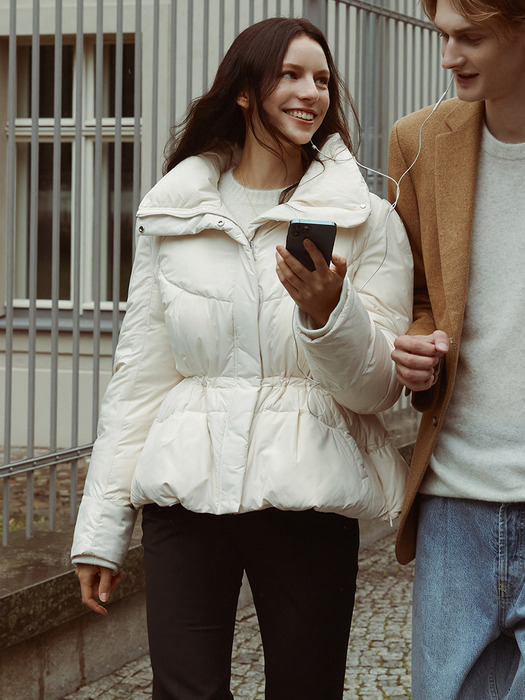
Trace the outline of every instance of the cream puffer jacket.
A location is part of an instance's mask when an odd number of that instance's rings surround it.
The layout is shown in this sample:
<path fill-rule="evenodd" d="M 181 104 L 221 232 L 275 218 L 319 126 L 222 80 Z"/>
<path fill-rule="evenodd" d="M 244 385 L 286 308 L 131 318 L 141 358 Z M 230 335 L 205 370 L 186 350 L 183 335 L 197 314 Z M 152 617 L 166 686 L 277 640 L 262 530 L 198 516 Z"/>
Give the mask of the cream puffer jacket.
<path fill-rule="evenodd" d="M 233 165 L 234 154 L 208 154 L 189 158 L 170 171 L 143 199 L 137 215 L 138 241 L 127 307 L 116 354 L 115 371 L 105 395 L 72 550 L 73 563 L 100 563 L 117 570 L 125 555 L 138 508 L 152 501 L 164 507 L 180 502 L 189 510 L 218 514 L 244 512 L 271 507 L 294 510 L 313 508 L 359 518 L 394 518 L 401 510 L 407 467 L 391 443 L 379 413 L 397 400 L 400 390 L 390 356 L 394 338 L 409 328 L 412 305 L 412 259 L 404 228 L 387 203 L 370 194 L 352 156 L 335 136 L 324 147 L 323 163 L 313 162 L 289 202 L 277 206 L 255 219 L 246 235 L 223 207 L 217 190 L 220 173 Z M 276 275 L 275 247 L 284 244 L 289 220 L 298 218 L 336 221 L 338 229 L 334 251 L 348 259 L 348 269 L 339 304 L 323 329 L 311 330 Z"/>

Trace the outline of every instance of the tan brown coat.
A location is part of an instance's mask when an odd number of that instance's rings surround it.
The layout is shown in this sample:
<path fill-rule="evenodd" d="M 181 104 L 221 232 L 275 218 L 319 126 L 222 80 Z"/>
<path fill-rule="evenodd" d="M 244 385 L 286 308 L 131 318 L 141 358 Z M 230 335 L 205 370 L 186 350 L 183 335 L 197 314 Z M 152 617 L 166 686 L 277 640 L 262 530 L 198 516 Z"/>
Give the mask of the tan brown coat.
<path fill-rule="evenodd" d="M 397 209 L 407 229 L 414 257 L 415 286 L 414 295 L 414 321 L 408 334 L 431 334 L 435 329 L 445 330 L 452 342 L 437 384 L 430 390 L 413 394 L 413 405 L 423 413 L 411 465 L 396 547 L 397 558 L 402 563 L 408 563 L 415 555 L 418 509 L 417 494 L 429 463 L 454 386 L 467 292 L 478 161 L 483 119 L 483 102 L 465 103 L 456 98 L 442 103 L 421 129 L 421 152 L 414 166 L 401 182 Z M 432 111 L 431 107 L 405 117 L 394 125 L 390 139 L 389 156 L 389 174 L 398 181 L 418 154 L 420 126 Z M 395 198 L 395 186 L 390 185 L 390 200 Z"/>

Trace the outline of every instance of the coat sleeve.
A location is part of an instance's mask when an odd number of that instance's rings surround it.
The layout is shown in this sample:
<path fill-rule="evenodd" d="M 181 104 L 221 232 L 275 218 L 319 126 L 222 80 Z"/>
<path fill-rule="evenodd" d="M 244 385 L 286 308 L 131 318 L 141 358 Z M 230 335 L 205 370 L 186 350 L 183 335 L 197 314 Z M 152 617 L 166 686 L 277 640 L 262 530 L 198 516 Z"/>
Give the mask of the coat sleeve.
<path fill-rule="evenodd" d="M 137 512 L 131 507 L 130 490 L 134 470 L 148 432 L 167 393 L 182 378 L 177 371 L 166 328 L 156 275 L 156 260 L 159 243 L 157 237 L 139 236 L 130 284 L 127 308 L 116 351 L 114 371 L 102 403 L 97 433 L 75 530 L 72 551 L 72 563 L 103 563 L 117 571 L 127 551 Z"/>
<path fill-rule="evenodd" d="M 394 339 L 407 331 L 411 321 L 412 305 L 412 258 L 405 230 L 399 218 L 388 203 L 372 195 L 372 212 L 361 233 L 364 237 L 364 246 L 357 260 L 350 265 L 342 290 L 340 302 L 332 314 L 325 328 L 315 331 L 308 331 L 308 319 L 296 309 L 295 318 L 297 333 L 304 349 L 313 379 L 340 403 L 354 412 L 363 414 L 380 412 L 392 406 L 399 396 L 401 388 L 396 378 L 394 364 L 390 357 Z"/>
<path fill-rule="evenodd" d="M 409 148 L 403 145 L 403 138 L 400 124 L 396 123 L 392 130 L 389 143 L 388 174 L 397 181 L 403 177 L 396 209 L 405 225 L 414 261 L 414 297 L 413 322 L 408 331 L 408 335 L 430 335 L 436 330 L 436 326 L 433 315 L 428 291 L 422 251 L 420 217 L 419 207 L 416 189 L 413 183 L 411 171 L 404 175 L 416 156 L 417 151 L 405 153 Z M 428 390 L 412 393 L 412 404 L 417 410 L 422 411 L 428 410 L 433 404 L 438 394 L 438 389 L 442 379 L 441 375 L 440 382 Z M 395 186 L 390 180 L 388 184 L 389 199 L 393 202 L 398 194 Z M 417 148 L 416 140 L 412 135 L 413 149 Z M 410 131 L 411 135 L 417 132 L 417 128 L 413 127 Z"/>

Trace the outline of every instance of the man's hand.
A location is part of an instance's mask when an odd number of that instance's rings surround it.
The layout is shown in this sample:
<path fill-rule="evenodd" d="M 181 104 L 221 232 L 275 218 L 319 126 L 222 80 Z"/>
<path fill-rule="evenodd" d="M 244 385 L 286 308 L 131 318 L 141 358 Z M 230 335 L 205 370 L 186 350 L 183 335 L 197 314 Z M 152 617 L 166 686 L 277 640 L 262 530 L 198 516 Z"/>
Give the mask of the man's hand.
<path fill-rule="evenodd" d="M 108 615 L 107 610 L 95 600 L 95 597 L 103 602 L 107 602 L 109 596 L 116 588 L 122 576 L 122 572 L 114 575 L 112 569 L 101 566 L 85 564 L 78 564 L 75 572 L 80 582 L 81 589 L 82 601 L 85 605 L 95 612 L 104 616 Z"/>
<path fill-rule="evenodd" d="M 308 239 L 304 239 L 304 245 L 316 268 L 313 272 L 304 267 L 284 246 L 277 246 L 277 274 L 281 282 L 299 308 L 313 319 L 318 328 L 322 328 L 326 324 L 331 313 L 337 305 L 339 301 L 347 266 L 345 258 L 337 255 L 332 255 L 332 265 L 328 266 L 322 254 L 314 243 Z"/>
<path fill-rule="evenodd" d="M 397 338 L 394 343 L 395 348 L 391 355 L 396 365 L 396 374 L 399 382 L 412 391 L 420 391 L 428 389 L 435 383 L 440 369 L 442 359 L 450 347 L 448 335 L 439 329 L 430 335 L 426 336 L 417 335 L 413 336 L 404 335 Z"/>

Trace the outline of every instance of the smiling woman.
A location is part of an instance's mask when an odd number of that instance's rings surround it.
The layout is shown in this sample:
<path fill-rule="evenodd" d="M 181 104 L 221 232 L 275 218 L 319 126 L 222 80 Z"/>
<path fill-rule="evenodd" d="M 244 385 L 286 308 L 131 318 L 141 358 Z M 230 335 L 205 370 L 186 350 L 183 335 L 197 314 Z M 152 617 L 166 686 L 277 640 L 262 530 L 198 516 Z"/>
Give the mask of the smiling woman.
<path fill-rule="evenodd" d="M 374 414 L 392 406 L 400 394 L 390 356 L 394 338 L 408 328 L 412 303 L 411 256 L 403 226 L 389 204 L 370 194 L 354 159 L 343 107 L 345 94 L 323 34 L 306 19 L 275 18 L 262 21 L 242 32 L 224 57 L 211 90 L 195 102 L 168 147 L 165 176 L 145 197 L 138 210 L 138 240 L 127 310 L 116 353 L 116 371 L 107 390 L 72 549 L 84 603 L 98 614 L 119 581 L 121 565 L 137 511 L 142 508 L 150 648 L 154 677 L 153 700 L 199 698 L 230 699 L 230 660 L 238 594 L 244 571 L 252 589 L 264 645 L 267 700 L 341 700 L 357 572 L 358 518 L 394 518 L 401 507 L 407 467 L 392 445 L 382 421 Z M 290 222 L 298 218 L 331 222 L 330 231 L 338 227 L 334 252 L 328 263 L 312 241 L 304 241 L 315 268 L 307 269 L 283 247 Z"/>
<path fill-rule="evenodd" d="M 236 178 L 252 187 L 263 188 L 274 185 L 285 187 L 299 180 L 304 171 L 300 152 L 297 147 L 308 144 L 324 120 L 330 104 L 329 86 L 330 72 L 323 49 L 314 39 L 304 35 L 291 40 L 282 64 L 282 72 L 274 89 L 262 103 L 262 108 L 274 133 L 269 132 L 259 119 L 250 123 L 249 110 L 250 100 L 245 90 L 236 99 L 243 110 L 247 122 L 246 137 L 241 162 L 234 172 Z M 253 169 L 251 178 L 247 177 L 246 171 L 251 160 L 258 156 L 270 160 L 272 140 L 277 136 L 283 153 L 271 158 L 277 167 L 278 178 L 273 166 L 269 167 L 267 173 L 263 173 L 260 167 Z"/>
<path fill-rule="evenodd" d="M 345 146 L 352 152 L 353 147 L 345 114 L 347 106 L 359 132 L 359 123 L 352 99 L 338 72 L 324 35 L 311 23 L 303 19 L 287 20 L 281 18 L 268 20 L 249 27 L 239 35 L 220 64 L 213 84 L 208 93 L 192 103 L 186 119 L 174 128 L 167 149 L 165 172 L 169 171 L 188 156 L 210 150 L 226 143 L 244 148 L 246 134 L 246 122 L 253 129 L 257 120 L 265 130 L 266 147 L 274 151 L 279 159 L 283 154 L 283 142 L 288 139 L 272 123 L 272 119 L 263 107 L 264 103 L 284 79 L 295 80 L 297 66 L 283 64 L 292 41 L 301 38 L 316 46 L 322 54 L 321 74 L 316 77 L 316 84 L 327 83 L 329 105 L 313 136 L 311 144 L 306 141 L 296 150 L 300 155 L 304 171 L 316 157 L 315 146 L 321 149 L 328 136 L 335 133 L 339 134 Z M 244 108 L 237 102 L 242 97 L 245 101 Z"/>

